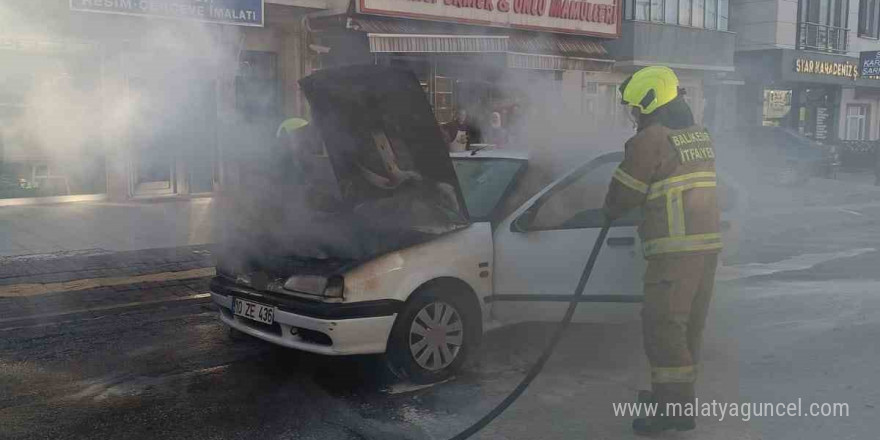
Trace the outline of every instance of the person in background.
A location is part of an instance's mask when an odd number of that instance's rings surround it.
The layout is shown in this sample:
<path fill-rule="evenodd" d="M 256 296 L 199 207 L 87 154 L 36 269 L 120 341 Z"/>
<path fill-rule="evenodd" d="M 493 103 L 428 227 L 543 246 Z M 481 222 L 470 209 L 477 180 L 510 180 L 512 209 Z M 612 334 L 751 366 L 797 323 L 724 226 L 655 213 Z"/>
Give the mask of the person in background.
<path fill-rule="evenodd" d="M 476 130 L 470 123 L 468 119 L 468 112 L 464 109 L 459 109 L 456 114 L 456 119 L 447 123 L 443 124 L 441 128 L 446 142 L 449 146 L 451 152 L 465 151 L 471 143 L 479 143 L 479 134 Z"/>
<path fill-rule="evenodd" d="M 490 119 L 490 126 L 486 134 L 486 142 L 494 145 L 498 147 L 505 147 L 508 143 L 508 132 L 502 125 L 501 113 L 492 111 Z"/>

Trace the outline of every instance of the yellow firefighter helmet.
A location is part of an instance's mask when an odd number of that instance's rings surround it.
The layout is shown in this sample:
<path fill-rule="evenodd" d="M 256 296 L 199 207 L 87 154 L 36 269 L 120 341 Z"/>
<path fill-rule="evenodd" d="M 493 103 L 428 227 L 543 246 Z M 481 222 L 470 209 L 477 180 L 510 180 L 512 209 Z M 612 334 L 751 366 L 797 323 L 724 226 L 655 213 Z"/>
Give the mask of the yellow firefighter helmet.
<path fill-rule="evenodd" d="M 619 89 L 623 104 L 638 108 L 642 114 L 650 114 L 658 108 L 674 100 L 678 95 L 679 80 L 671 68 L 663 66 L 650 66 L 637 71 L 622 83 Z"/>

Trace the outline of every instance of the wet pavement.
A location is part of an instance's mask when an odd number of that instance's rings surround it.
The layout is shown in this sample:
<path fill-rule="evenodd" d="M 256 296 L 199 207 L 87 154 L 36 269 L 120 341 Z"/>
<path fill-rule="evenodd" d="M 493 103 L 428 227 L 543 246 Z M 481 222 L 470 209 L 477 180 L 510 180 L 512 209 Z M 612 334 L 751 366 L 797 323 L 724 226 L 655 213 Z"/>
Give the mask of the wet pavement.
<path fill-rule="evenodd" d="M 349 439 L 447 439 L 489 410 L 514 387 L 550 337 L 553 325 L 533 323 L 499 329 L 486 335 L 480 354 L 453 380 L 425 388 L 397 382 L 385 372 L 381 356 L 331 358 L 278 348 L 251 338 L 231 339 L 205 294 L 208 277 L 99 285 L 62 292 L 0 296 L 0 438 Z M 699 389 L 700 399 L 730 402 L 846 402 L 849 406 L 849 417 L 754 417 L 750 419 L 700 417 L 697 432 L 668 434 L 667 438 L 718 439 L 877 439 L 875 421 L 880 415 L 880 351 L 876 342 L 880 334 L 880 197 L 866 188 L 860 197 L 811 196 L 786 204 L 761 205 L 742 221 L 739 246 L 721 271 L 705 339 Z M 630 439 L 629 418 L 614 416 L 612 402 L 634 402 L 637 390 L 648 385 L 638 322 L 624 325 L 573 325 L 544 372 L 515 405 L 476 437 L 484 439 Z M 48 255 L 29 259 L 34 273 L 11 274 L 12 261 L 29 261 L 23 256 L 0 263 L 0 289 L 23 284 L 67 283 L 74 279 L 131 279 L 151 273 L 171 273 L 210 267 L 209 248 L 180 247 L 120 254 Z"/>

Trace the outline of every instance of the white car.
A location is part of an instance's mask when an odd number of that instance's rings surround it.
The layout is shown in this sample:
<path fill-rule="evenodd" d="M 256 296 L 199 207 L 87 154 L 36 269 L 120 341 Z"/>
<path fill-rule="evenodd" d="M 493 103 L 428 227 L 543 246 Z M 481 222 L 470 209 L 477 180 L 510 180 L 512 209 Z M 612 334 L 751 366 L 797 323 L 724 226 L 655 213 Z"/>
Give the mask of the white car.
<path fill-rule="evenodd" d="M 219 306 L 221 321 L 241 332 L 284 346 L 327 355 L 386 353 L 396 372 L 418 381 L 436 380 L 451 374 L 477 345 L 483 332 L 502 325 L 525 321 L 559 320 L 573 292 L 602 223 L 601 209 L 610 176 L 622 158 L 622 153 L 607 153 L 585 163 L 546 187 L 504 219 L 495 216 L 529 163 L 523 153 L 485 150 L 478 154 L 452 153 L 452 160 L 473 222 L 469 227 L 443 235 L 434 240 L 380 256 L 344 272 L 339 280 L 303 279 L 300 284 L 312 283 L 326 290 L 341 289 L 341 295 L 283 295 L 251 289 L 239 279 L 220 274 L 211 284 L 212 300 Z M 575 319 L 604 322 L 634 319 L 638 308 L 632 303 L 640 300 L 645 265 L 634 219 L 618 221 L 610 231 L 605 248 L 601 251 L 587 289 Z"/>
<path fill-rule="evenodd" d="M 221 320 L 233 329 L 279 345 L 325 355 L 386 354 L 390 367 L 399 375 L 420 382 L 440 380 L 455 371 L 476 348 L 484 332 L 503 325 L 526 321 L 559 321 L 572 295 L 604 219 L 601 209 L 612 174 L 623 157 L 623 152 L 600 154 L 535 192 L 518 207 L 508 208 L 528 170 L 528 156 L 510 150 L 487 150 L 451 154 L 450 174 L 465 203 L 468 223 L 410 246 L 402 246 L 355 261 L 340 259 L 280 259 L 274 270 L 267 263 L 254 270 L 232 268 L 221 259 L 218 263 L 218 275 L 211 283 L 212 300 L 219 306 Z M 581 321 L 606 322 L 636 319 L 642 294 L 642 277 L 646 265 L 637 231 L 639 212 L 615 222 L 600 253 L 575 319 Z M 383 152 L 400 137 L 375 135 L 371 136 Z M 448 158 L 434 156 L 424 174 L 448 166 Z M 426 105 L 429 121 L 423 131 L 438 131 Z M 333 152 L 331 143 L 336 132 L 324 134 L 328 151 Z M 278 240 L 266 240 L 262 248 L 281 247 Z M 438 140 L 427 156 L 446 147 Z M 423 101 L 418 83 L 412 80 L 414 93 Z M 352 154 L 332 157 L 337 162 L 361 153 Z M 395 127 L 418 125 L 418 119 Z M 345 139 L 344 147 L 360 140 Z M 334 86 L 350 84 L 345 81 L 333 81 Z M 322 107 L 316 104 L 314 111 L 321 115 Z"/>

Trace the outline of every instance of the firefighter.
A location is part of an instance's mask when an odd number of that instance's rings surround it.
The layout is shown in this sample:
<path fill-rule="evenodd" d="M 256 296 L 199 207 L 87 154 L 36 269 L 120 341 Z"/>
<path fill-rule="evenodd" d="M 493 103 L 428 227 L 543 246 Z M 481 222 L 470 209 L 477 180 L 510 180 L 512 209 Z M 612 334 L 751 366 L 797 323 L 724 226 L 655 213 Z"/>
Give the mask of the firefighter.
<path fill-rule="evenodd" d="M 281 138 L 286 135 L 292 135 L 298 130 L 306 126 L 310 123 L 306 120 L 301 118 L 293 117 L 285 120 L 280 124 L 276 132 L 276 138 L 282 139 Z"/>
<path fill-rule="evenodd" d="M 718 254 L 722 248 L 719 213 L 716 200 L 715 153 L 712 140 L 705 128 L 695 125 L 691 111 L 685 102 L 676 75 L 668 67 L 652 66 L 637 71 L 620 86 L 622 103 L 627 106 L 636 124 L 637 133 L 625 143 L 625 159 L 614 172 L 605 201 L 605 213 L 610 221 L 635 208 L 643 209 L 644 219 L 639 229 L 644 255 L 648 262 L 644 280 L 644 302 L 642 312 L 644 348 L 651 365 L 652 401 L 658 404 L 657 416 L 633 420 L 632 427 L 636 434 L 651 435 L 670 429 L 685 431 L 696 427 L 693 412 L 685 413 L 686 403 L 694 404 L 694 388 L 702 332 L 713 289 Z"/>

